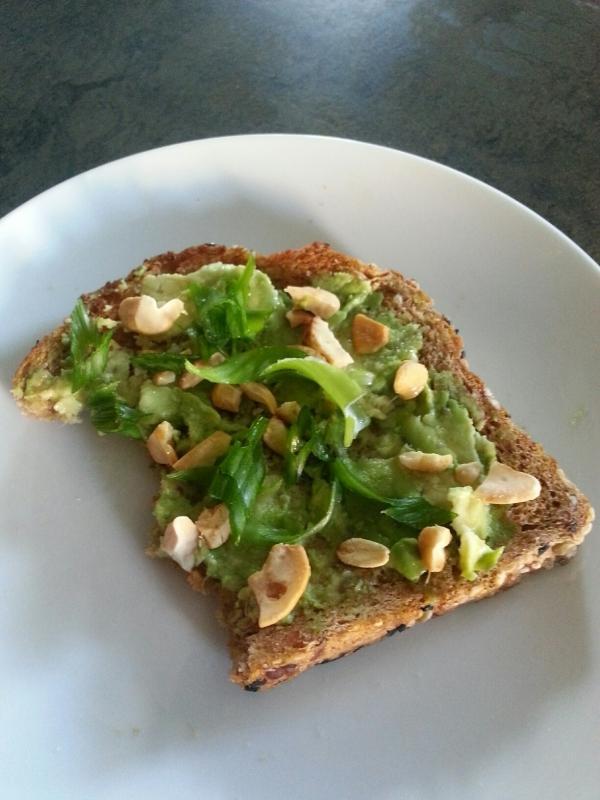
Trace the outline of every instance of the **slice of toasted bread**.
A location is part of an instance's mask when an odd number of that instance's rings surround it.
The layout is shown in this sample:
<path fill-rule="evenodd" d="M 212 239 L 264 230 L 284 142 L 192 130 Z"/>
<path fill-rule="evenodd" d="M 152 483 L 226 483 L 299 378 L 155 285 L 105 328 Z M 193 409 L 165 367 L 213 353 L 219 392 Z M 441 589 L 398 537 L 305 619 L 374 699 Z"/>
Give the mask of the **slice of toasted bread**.
<path fill-rule="evenodd" d="M 481 408 L 483 415 L 481 431 L 495 444 L 499 460 L 514 468 L 537 476 L 542 486 L 538 499 L 510 508 L 509 515 L 516 529 L 496 567 L 471 581 L 462 579 L 450 560 L 442 572 L 432 575 L 429 583 L 410 583 L 391 570 L 364 570 L 364 580 L 371 586 L 359 603 L 351 596 L 331 608 L 299 611 L 290 624 L 278 624 L 259 629 L 254 618 L 243 614 L 234 594 L 205 579 L 201 567 L 189 574 L 188 580 L 193 589 L 217 591 L 221 600 L 221 616 L 231 635 L 232 680 L 253 691 L 274 686 L 319 663 L 330 661 L 390 634 L 442 614 L 466 602 L 482 599 L 516 583 L 524 574 L 569 558 L 591 528 L 594 510 L 553 459 L 521 429 L 516 426 L 464 360 L 462 339 L 447 319 L 434 309 L 431 301 L 416 283 L 393 271 L 383 271 L 332 250 L 327 244 L 315 243 L 304 248 L 257 257 L 257 266 L 268 274 L 277 287 L 305 284 L 320 273 L 346 271 L 369 278 L 383 295 L 385 305 L 406 322 L 418 322 L 424 335 L 420 359 L 430 369 L 451 371 Z M 44 418 L 62 418 L 51 399 L 30 398 L 25 391 L 28 378 L 41 367 L 56 375 L 67 353 L 66 333 L 69 325 L 65 322 L 36 345 L 18 368 L 14 378 L 14 393 L 23 411 Z M 242 247 L 229 248 L 210 244 L 189 248 L 179 253 L 167 253 L 145 261 L 146 273 L 185 273 L 216 261 L 243 265 L 249 253 Z M 92 316 L 117 319 L 118 305 L 123 298 L 138 293 L 141 277 L 136 269 L 123 281 L 113 281 L 83 298 Z M 115 336 L 121 344 L 131 344 L 125 331 L 118 330 Z"/>

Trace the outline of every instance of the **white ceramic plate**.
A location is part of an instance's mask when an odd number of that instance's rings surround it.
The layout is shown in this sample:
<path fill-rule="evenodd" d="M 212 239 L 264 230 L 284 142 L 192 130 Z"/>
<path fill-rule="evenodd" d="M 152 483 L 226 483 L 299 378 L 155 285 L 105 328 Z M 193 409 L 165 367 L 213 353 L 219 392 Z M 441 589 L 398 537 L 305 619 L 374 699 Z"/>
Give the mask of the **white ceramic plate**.
<path fill-rule="evenodd" d="M 67 429 L 20 417 L 8 393 L 11 374 L 34 340 L 68 314 L 77 295 L 125 273 L 146 256 L 206 241 L 241 243 L 263 252 L 318 240 L 416 278 L 464 334 L 470 362 L 524 426 L 558 458 L 569 475 L 598 503 L 598 416 L 599 271 L 593 262 L 561 233 L 515 201 L 466 176 L 411 155 L 351 141 L 297 136 L 245 136 L 176 145 L 118 161 L 67 181 L 17 209 L 0 223 L 1 285 L 2 533 L 0 559 L 1 770 L 3 798 L 287 798 L 596 798 L 600 781 L 600 557 L 597 532 L 569 566 L 526 579 L 521 586 L 311 672 L 269 693 L 252 695 L 228 683 L 225 636 L 214 620 L 212 604 L 193 594 L 177 572 L 142 556 L 154 486 L 143 451 L 136 443 L 97 437 L 86 424 Z"/>

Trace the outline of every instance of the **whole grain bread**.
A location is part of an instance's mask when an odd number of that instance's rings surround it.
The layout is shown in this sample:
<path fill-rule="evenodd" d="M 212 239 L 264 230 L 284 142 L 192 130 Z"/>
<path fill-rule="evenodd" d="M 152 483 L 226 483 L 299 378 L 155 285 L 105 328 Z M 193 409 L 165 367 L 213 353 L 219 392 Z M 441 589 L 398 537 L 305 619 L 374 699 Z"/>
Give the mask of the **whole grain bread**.
<path fill-rule="evenodd" d="M 314 665 L 335 659 L 386 636 L 447 612 L 466 602 L 482 599 L 516 583 L 525 574 L 570 558 L 591 527 L 594 512 L 586 498 L 566 477 L 553 458 L 514 423 L 476 375 L 471 372 L 464 357 L 462 339 L 447 318 L 435 310 L 430 299 L 415 282 L 394 271 L 384 271 L 336 251 L 321 242 L 297 249 L 256 257 L 257 266 L 268 274 L 277 287 L 304 284 L 319 274 L 345 271 L 368 278 L 384 296 L 384 303 L 405 322 L 419 323 L 424 336 L 420 359 L 428 368 L 451 371 L 483 411 L 479 429 L 495 444 L 500 462 L 537 476 L 543 489 L 536 500 L 512 507 L 508 514 L 517 528 L 496 567 L 471 581 L 461 578 L 451 559 L 441 573 L 431 575 L 430 582 L 409 583 L 391 569 L 359 570 L 371 590 L 362 594 L 359 603 L 353 595 L 332 608 L 298 611 L 291 622 L 258 629 L 255 615 L 244 614 L 235 596 L 204 576 L 201 566 L 188 575 L 190 586 L 201 591 L 215 591 L 220 599 L 220 615 L 230 634 L 233 681 L 252 691 L 269 688 L 295 676 Z M 17 369 L 14 379 L 14 393 L 22 410 L 40 418 L 60 418 L 51 400 L 27 397 L 25 390 L 28 377 L 41 367 L 56 375 L 67 353 L 67 321 L 36 344 Z M 144 261 L 146 273 L 187 273 L 213 262 L 244 264 L 249 252 L 243 248 L 206 244 L 175 253 L 169 252 Z M 124 280 L 117 280 L 82 298 L 91 314 L 116 320 L 121 299 L 139 293 L 141 274 L 137 268 Z M 114 336 L 120 344 L 133 346 L 132 336 L 119 327 Z"/>

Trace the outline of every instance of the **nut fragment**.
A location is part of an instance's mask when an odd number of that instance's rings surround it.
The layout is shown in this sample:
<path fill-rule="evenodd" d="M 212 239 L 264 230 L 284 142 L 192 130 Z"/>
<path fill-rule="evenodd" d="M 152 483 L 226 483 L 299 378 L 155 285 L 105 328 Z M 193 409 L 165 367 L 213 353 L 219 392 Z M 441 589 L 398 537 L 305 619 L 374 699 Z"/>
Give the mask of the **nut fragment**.
<path fill-rule="evenodd" d="M 347 366 L 353 362 L 353 358 L 342 346 L 324 320 L 318 317 L 314 317 L 310 324 L 306 328 L 305 341 L 307 345 L 315 350 L 334 366 L 342 368 Z"/>
<path fill-rule="evenodd" d="M 263 384 L 256 382 L 248 382 L 240 384 L 240 388 L 244 395 L 253 401 L 261 404 L 268 410 L 270 414 L 274 414 L 277 408 L 277 402 L 275 397 L 268 387 Z"/>
<path fill-rule="evenodd" d="M 195 387 L 204 379 L 199 376 L 185 370 L 178 380 L 178 386 L 182 389 L 189 389 Z M 202 367 L 207 366 L 205 362 L 201 360 L 197 360 L 191 363 L 196 367 Z"/>
<path fill-rule="evenodd" d="M 175 382 L 176 378 L 176 373 L 169 370 L 157 372 L 152 376 L 152 381 L 155 385 L 160 386 L 170 385 Z"/>
<path fill-rule="evenodd" d="M 280 455 L 285 455 L 287 447 L 287 429 L 284 423 L 277 417 L 271 417 L 263 435 L 263 441 L 269 448 Z"/>
<path fill-rule="evenodd" d="M 291 327 L 294 328 L 310 323 L 314 317 L 313 313 L 299 309 L 292 309 L 286 313 L 286 317 L 288 320 Z"/>
<path fill-rule="evenodd" d="M 204 509 L 197 519 L 195 524 L 201 539 L 206 544 L 209 549 L 215 549 L 219 547 L 227 541 L 231 532 L 228 508 L 223 502 L 213 507 Z"/>
<path fill-rule="evenodd" d="M 487 503 L 494 504 L 509 504 L 525 502 L 536 499 L 540 495 L 541 485 L 537 478 L 527 473 L 521 472 L 499 462 L 494 462 L 484 480 L 474 492 L 475 496 Z"/>
<path fill-rule="evenodd" d="M 479 477 L 482 469 L 480 462 L 467 462 L 457 466 L 454 472 L 455 479 L 460 486 L 465 486 L 474 484 Z"/>
<path fill-rule="evenodd" d="M 302 545 L 275 544 L 271 549 L 262 569 L 249 577 L 248 584 L 255 596 L 259 607 L 258 627 L 263 628 L 276 623 L 288 615 L 297 604 L 305 590 L 311 574 L 310 563 Z"/>
<path fill-rule="evenodd" d="M 215 407 L 226 411 L 235 412 L 239 411 L 241 401 L 242 393 L 241 389 L 236 386 L 228 384 L 216 384 L 211 391 L 211 401 Z"/>
<path fill-rule="evenodd" d="M 218 458 L 226 452 L 229 446 L 231 437 L 226 433 L 222 431 L 215 431 L 215 432 L 197 444 L 173 464 L 174 469 L 179 470 L 202 466 L 212 466 Z"/>
<path fill-rule="evenodd" d="M 428 370 L 424 365 L 416 361 L 406 360 L 399 365 L 396 372 L 393 386 L 395 393 L 405 400 L 413 399 L 421 393 L 427 384 L 428 378 Z"/>
<path fill-rule="evenodd" d="M 390 331 L 389 327 L 361 313 L 359 313 L 354 316 L 352 323 L 352 339 L 354 351 L 358 354 L 368 354 L 377 352 L 389 342 L 390 335 Z"/>
<path fill-rule="evenodd" d="M 446 552 L 445 548 L 449 545 L 452 539 L 451 531 L 446 527 L 438 525 L 424 527 L 420 532 L 418 538 L 418 544 L 420 557 L 423 564 L 428 572 L 442 572 L 446 561 Z"/>
<path fill-rule="evenodd" d="M 172 445 L 174 434 L 174 427 L 167 421 L 163 421 L 156 426 L 146 442 L 147 448 L 153 460 L 157 463 L 172 466 L 177 460 L 177 453 Z"/>
<path fill-rule="evenodd" d="M 389 561 L 390 552 L 388 548 L 382 544 L 362 538 L 350 538 L 341 543 L 337 550 L 337 555 L 340 561 L 348 565 L 363 568 L 376 568 L 384 565 Z"/>
<path fill-rule="evenodd" d="M 125 298 L 119 305 L 119 317 L 126 328 L 131 331 L 146 335 L 154 335 L 167 332 L 184 311 L 184 304 L 179 298 L 171 299 L 159 307 L 155 298 L 147 295 Z"/>
<path fill-rule="evenodd" d="M 198 544 L 198 531 L 194 522 L 188 516 L 178 516 L 167 526 L 161 539 L 160 544 L 161 549 L 185 570 L 189 572 L 194 567 L 194 554 Z"/>
<path fill-rule="evenodd" d="M 324 319 L 328 319 L 340 309 L 340 302 L 337 296 L 331 292 L 321 288 L 309 286 L 289 286 L 285 288 L 285 292 L 291 297 L 295 307 L 310 312 Z"/>
<path fill-rule="evenodd" d="M 445 470 L 452 466 L 453 458 L 451 454 L 442 455 L 434 453 L 427 453 L 419 451 L 408 451 L 398 455 L 398 459 L 401 464 L 408 469 L 419 472 L 434 473 L 440 472 Z"/>
<path fill-rule="evenodd" d="M 288 401 L 281 404 L 276 410 L 276 415 L 286 423 L 291 424 L 296 421 L 299 415 L 301 408 L 300 404 L 296 401 Z"/>

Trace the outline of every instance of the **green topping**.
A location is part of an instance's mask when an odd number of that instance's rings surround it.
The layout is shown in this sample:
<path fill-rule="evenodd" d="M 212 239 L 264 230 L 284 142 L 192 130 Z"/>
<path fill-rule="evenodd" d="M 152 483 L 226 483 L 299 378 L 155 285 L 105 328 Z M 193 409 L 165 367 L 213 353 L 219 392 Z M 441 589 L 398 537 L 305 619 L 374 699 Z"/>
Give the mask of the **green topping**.
<path fill-rule="evenodd" d="M 267 374 L 267 369 L 282 360 L 304 359 L 307 355 L 301 349 L 291 347 L 265 346 L 232 356 L 220 365 L 216 366 L 196 367 L 189 361 L 185 361 L 185 369 L 192 374 L 214 383 L 236 384 L 255 381 Z"/>
<path fill-rule="evenodd" d="M 494 567 L 497 563 L 504 549 L 503 547 L 493 549 L 475 533 L 472 529 L 464 528 L 460 536 L 459 555 L 459 561 L 462 577 L 470 581 L 476 579 L 478 571 L 486 571 Z"/>
<path fill-rule="evenodd" d="M 125 436 L 138 439 L 143 438 L 142 423 L 145 417 L 139 410 L 129 406 L 119 398 L 114 388 L 109 386 L 98 389 L 87 398 L 87 405 L 90 411 L 92 424 L 102 433 L 118 433 Z"/>
<path fill-rule="evenodd" d="M 491 508 L 474 494 L 472 487 L 454 487 L 448 493 L 448 498 L 456 515 L 452 525 L 460 538 L 459 553 L 459 562 L 462 576 L 468 580 L 475 580 L 477 572 L 488 570 L 495 566 L 503 551 L 503 546 L 492 549 L 485 540 L 492 534 L 496 535 L 497 522 Z"/>
<path fill-rule="evenodd" d="M 310 454 L 322 461 L 329 461 L 329 453 L 325 441 L 327 422 L 316 423 L 314 415 L 305 405 L 301 410 L 297 420 L 290 427 L 288 435 L 284 472 L 287 483 L 291 484 L 299 482 Z"/>
<path fill-rule="evenodd" d="M 184 371 L 186 361 L 186 357 L 178 353 L 167 353 L 146 352 L 131 356 L 131 363 L 136 366 L 146 370 L 149 372 L 170 371 L 178 374 Z"/>
<path fill-rule="evenodd" d="M 409 580 L 413 582 L 417 581 L 426 570 L 420 558 L 417 539 L 408 537 L 400 540 L 390 549 L 390 559 L 389 564 L 402 575 Z"/>
<path fill-rule="evenodd" d="M 113 332 L 100 333 L 95 322 L 92 322 L 82 301 L 78 300 L 71 314 L 70 339 L 71 373 L 71 384 L 73 391 L 91 386 L 102 378 L 107 363 L 110 344 Z"/>

